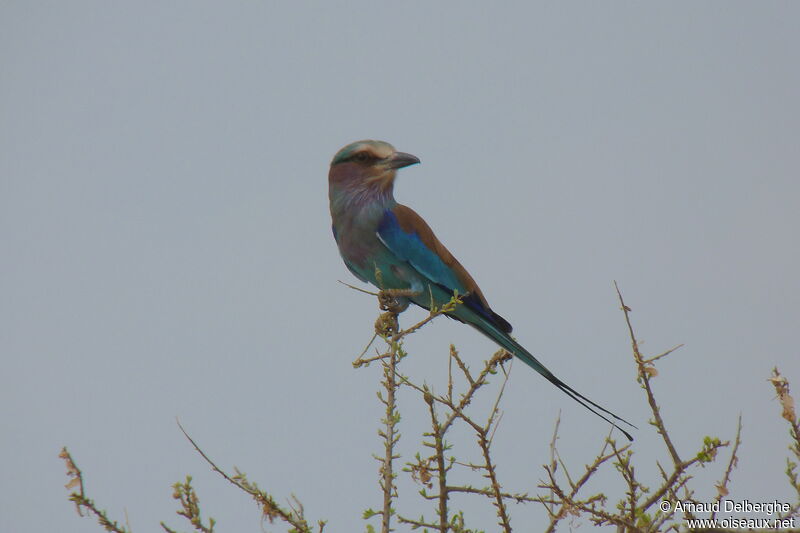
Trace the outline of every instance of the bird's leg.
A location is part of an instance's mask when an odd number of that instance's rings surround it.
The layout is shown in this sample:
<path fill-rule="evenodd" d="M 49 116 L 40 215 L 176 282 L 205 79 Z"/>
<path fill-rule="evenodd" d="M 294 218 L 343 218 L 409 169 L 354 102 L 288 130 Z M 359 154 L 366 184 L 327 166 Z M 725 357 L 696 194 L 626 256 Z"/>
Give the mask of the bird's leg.
<path fill-rule="evenodd" d="M 375 324 L 376 333 L 385 336 L 393 335 L 399 331 L 398 315 L 407 309 L 410 303 L 409 298 L 417 295 L 420 293 L 412 289 L 382 289 L 378 294 L 379 308 L 387 312 L 380 315 Z"/>
<path fill-rule="evenodd" d="M 379 307 L 383 310 L 398 314 L 406 310 L 410 303 L 408 298 L 417 296 L 421 293 L 412 289 L 384 289 L 378 292 Z"/>

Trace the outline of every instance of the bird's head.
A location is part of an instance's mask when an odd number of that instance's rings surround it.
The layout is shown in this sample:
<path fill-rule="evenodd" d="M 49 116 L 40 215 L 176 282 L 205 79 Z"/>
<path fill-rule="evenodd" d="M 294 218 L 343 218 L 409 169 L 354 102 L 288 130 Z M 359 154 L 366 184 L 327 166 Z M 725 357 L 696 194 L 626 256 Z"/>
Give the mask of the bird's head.
<path fill-rule="evenodd" d="M 352 188 L 372 188 L 382 191 L 391 190 L 397 169 L 421 162 L 416 156 L 401 152 L 397 152 L 391 144 L 382 141 L 370 140 L 362 140 L 350 144 L 341 149 L 332 159 L 329 175 L 329 181 L 331 185 Z"/>

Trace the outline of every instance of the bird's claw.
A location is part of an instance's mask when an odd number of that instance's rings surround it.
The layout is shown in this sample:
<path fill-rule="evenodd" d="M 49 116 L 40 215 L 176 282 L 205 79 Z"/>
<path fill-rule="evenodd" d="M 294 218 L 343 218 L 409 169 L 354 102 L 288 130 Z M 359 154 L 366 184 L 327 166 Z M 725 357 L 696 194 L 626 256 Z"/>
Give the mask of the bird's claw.
<path fill-rule="evenodd" d="M 382 310 L 397 314 L 401 313 L 407 309 L 409 305 L 409 301 L 408 298 L 419 295 L 419 292 L 411 289 L 385 289 L 378 292 L 379 307 Z"/>

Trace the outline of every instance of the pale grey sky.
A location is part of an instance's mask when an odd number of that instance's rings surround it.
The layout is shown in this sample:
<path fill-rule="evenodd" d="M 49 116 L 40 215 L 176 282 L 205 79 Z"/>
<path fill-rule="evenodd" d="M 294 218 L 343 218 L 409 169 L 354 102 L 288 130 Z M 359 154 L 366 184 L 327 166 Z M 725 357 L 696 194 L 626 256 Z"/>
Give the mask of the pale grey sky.
<path fill-rule="evenodd" d="M 620 282 L 644 349 L 655 354 L 681 342 L 687 345 L 661 364 L 654 385 L 677 446 L 688 456 L 707 434 L 732 439 L 740 411 L 745 427 L 731 496 L 757 501 L 789 498 L 784 476 L 787 436 L 767 376 L 777 364 L 800 390 L 799 328 L 800 68 L 800 5 L 788 2 L 618 3 L 466 3 L 132 2 L 5 2 L 0 5 L 0 348 L 1 532 L 100 531 L 69 504 L 59 448 L 67 444 L 87 477 L 89 493 L 118 520 L 127 512 L 135 532 L 156 531 L 161 520 L 181 529 L 169 485 L 192 474 L 206 514 L 217 518 L 219 531 L 261 531 L 255 505 L 210 471 L 177 430 L 175 416 L 222 467 L 238 466 L 280 499 L 296 493 L 311 519 L 329 518 L 329 531 L 363 531 L 362 509 L 380 504 L 377 483 L 378 366 L 356 371 L 349 365 L 370 337 L 376 302 L 336 282 L 355 282 L 339 258 L 329 227 L 326 175 L 330 158 L 342 145 L 361 138 L 379 138 L 421 158 L 422 165 L 401 170 L 395 195 L 420 213 L 478 281 L 495 310 L 514 324 L 516 337 L 573 387 L 639 425 L 634 448 L 644 482 L 656 483 L 655 461 L 667 459 L 638 386 L 612 281 Z M 522 365 L 516 365 L 504 401 L 505 414 L 495 443 L 500 479 L 510 491 L 536 490 L 559 408 L 562 455 L 576 470 L 595 456 L 608 427 Z M 496 349 L 475 330 L 441 319 L 409 340 L 406 371 L 435 385 L 445 376 L 449 342 L 476 368 Z M 410 460 L 427 419 L 418 399 L 404 394 L 401 454 Z M 492 508 L 457 499 L 473 527 L 495 528 Z M 512 521 L 522 531 L 540 530 L 545 511 L 512 506 Z M 404 481 L 400 513 L 419 515 L 416 488 Z M 709 497 L 722 465 L 699 473 L 700 497 Z M 610 475 L 593 488 L 619 493 Z"/>

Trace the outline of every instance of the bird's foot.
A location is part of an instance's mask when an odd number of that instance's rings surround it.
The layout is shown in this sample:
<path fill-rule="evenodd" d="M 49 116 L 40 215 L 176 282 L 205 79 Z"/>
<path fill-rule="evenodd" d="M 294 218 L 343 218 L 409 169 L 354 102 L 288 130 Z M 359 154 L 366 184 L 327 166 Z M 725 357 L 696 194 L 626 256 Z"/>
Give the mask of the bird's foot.
<path fill-rule="evenodd" d="M 410 303 L 408 298 L 419 295 L 420 293 L 411 289 L 385 289 L 378 292 L 378 297 L 380 309 L 396 314 L 401 313 L 406 310 Z"/>

